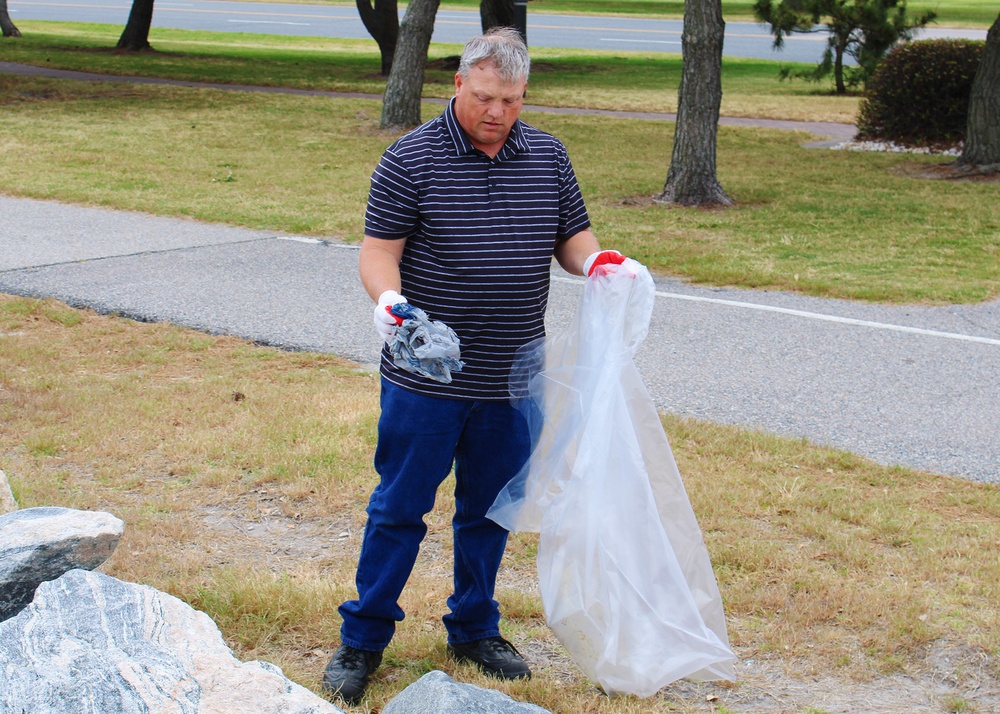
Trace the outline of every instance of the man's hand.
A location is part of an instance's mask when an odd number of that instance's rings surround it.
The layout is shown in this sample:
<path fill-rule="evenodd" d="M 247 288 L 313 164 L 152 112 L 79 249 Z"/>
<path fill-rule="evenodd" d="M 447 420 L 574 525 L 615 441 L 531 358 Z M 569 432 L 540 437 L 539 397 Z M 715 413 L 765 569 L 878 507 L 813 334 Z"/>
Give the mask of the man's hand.
<path fill-rule="evenodd" d="M 392 306 L 401 303 L 407 303 L 407 299 L 393 290 L 387 290 L 380 295 L 374 314 L 374 322 L 376 330 L 387 344 L 395 334 L 398 326 L 402 324 L 403 319 L 391 313 Z"/>
<path fill-rule="evenodd" d="M 597 272 L 598 275 L 602 274 L 607 269 L 601 266 L 618 265 L 623 264 L 626 259 L 621 253 L 615 250 L 605 250 L 592 253 L 586 260 L 583 267 L 584 275 L 588 277 Z"/>

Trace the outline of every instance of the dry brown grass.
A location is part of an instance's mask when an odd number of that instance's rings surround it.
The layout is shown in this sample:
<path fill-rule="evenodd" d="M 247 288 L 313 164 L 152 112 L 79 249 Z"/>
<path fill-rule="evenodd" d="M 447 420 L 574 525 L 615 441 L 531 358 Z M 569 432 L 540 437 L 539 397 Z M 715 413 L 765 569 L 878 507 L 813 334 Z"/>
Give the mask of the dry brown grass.
<path fill-rule="evenodd" d="M 377 411 L 377 378 L 336 357 L 265 349 L 239 340 L 68 309 L 60 303 L 0 296 L 0 462 L 22 507 L 52 505 L 109 511 L 126 520 L 125 536 L 104 571 L 174 593 L 212 616 L 239 657 L 275 661 L 291 678 L 317 691 L 320 674 L 338 639 L 337 605 L 350 594 L 367 496 L 376 479 L 370 465 Z M 877 465 L 841 451 L 667 416 L 664 421 L 715 565 L 726 608 L 741 680 L 731 685 L 676 683 L 651 700 L 605 698 L 583 679 L 545 625 L 535 585 L 533 535 L 514 536 L 499 583 L 507 634 L 530 657 L 537 675 L 529 682 L 495 683 L 446 658 L 440 617 L 450 586 L 450 512 L 447 486 L 429 520 L 429 537 L 403 601 L 407 614 L 361 711 L 373 711 L 422 674 L 434 668 L 558 712 L 622 714 L 675 711 L 996 711 L 1000 704 L 996 632 L 1000 632 L 1000 491 L 996 487 Z"/>

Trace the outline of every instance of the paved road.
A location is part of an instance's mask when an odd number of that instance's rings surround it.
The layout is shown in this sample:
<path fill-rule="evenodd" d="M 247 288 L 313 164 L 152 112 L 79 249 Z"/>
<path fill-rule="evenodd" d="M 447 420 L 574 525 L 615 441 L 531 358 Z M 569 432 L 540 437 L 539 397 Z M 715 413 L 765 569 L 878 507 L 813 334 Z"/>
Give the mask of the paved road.
<path fill-rule="evenodd" d="M 669 412 L 807 438 L 868 456 L 882 463 L 899 464 L 986 482 L 1000 482 L 1000 429 L 996 415 L 1000 397 L 1000 302 L 957 307 L 882 307 L 781 293 L 693 287 L 673 279 L 658 279 L 658 295 L 649 335 L 636 360 L 658 407 Z M 335 353 L 371 367 L 376 362 L 379 342 L 370 323 L 371 306 L 357 279 L 357 247 L 334 242 L 0 195 L 0 293 L 55 297 L 68 303 L 152 321 L 168 321 L 215 333 L 231 334 L 280 347 Z M 549 327 L 557 329 L 572 317 L 581 290 L 580 281 L 554 268 Z"/>
<path fill-rule="evenodd" d="M 242 2 L 223 0 L 156 0 L 152 27 L 360 39 L 370 39 L 353 4 L 331 5 Z M 571 48 L 680 53 L 682 22 L 678 20 L 538 13 L 528 6 L 528 42 L 535 47 Z M 819 62 L 826 46 L 826 33 L 800 34 L 787 38 L 784 50 L 773 50 L 773 38 L 762 24 L 730 21 L 727 25 L 724 49 L 725 56 L 781 60 L 789 62 Z M 131 5 L 131 0 L 105 0 L 99 4 L 91 0 L 18 0 L 9 4 L 13 20 L 29 19 L 86 22 L 125 25 Z M 441 10 L 437 14 L 432 40 L 437 43 L 463 43 L 481 30 L 478 11 Z M 931 28 L 924 36 L 985 38 L 986 31 Z"/>

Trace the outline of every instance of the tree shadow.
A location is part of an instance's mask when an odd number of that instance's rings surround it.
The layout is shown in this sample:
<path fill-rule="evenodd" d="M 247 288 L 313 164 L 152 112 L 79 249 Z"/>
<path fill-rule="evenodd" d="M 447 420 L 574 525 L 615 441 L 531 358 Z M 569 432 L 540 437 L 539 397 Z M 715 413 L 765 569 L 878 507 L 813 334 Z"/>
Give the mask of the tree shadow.
<path fill-rule="evenodd" d="M 956 161 L 944 164 L 929 165 L 925 164 L 908 164 L 901 166 L 896 169 L 899 173 L 910 178 L 926 180 L 938 180 L 983 183 L 1000 183 L 1000 165 L 977 166 L 973 165 L 961 164 Z"/>

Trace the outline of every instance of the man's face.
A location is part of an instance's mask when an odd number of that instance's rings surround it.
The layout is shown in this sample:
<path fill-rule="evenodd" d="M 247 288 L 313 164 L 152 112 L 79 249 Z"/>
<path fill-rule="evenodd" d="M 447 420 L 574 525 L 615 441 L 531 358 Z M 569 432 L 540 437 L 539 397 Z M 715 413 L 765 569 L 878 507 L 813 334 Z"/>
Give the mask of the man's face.
<path fill-rule="evenodd" d="M 460 124 L 470 138 L 473 145 L 492 157 L 499 152 L 522 108 L 526 81 L 506 82 L 499 78 L 492 63 L 484 61 L 473 67 L 465 79 L 456 73 L 455 82 L 455 114 Z"/>

